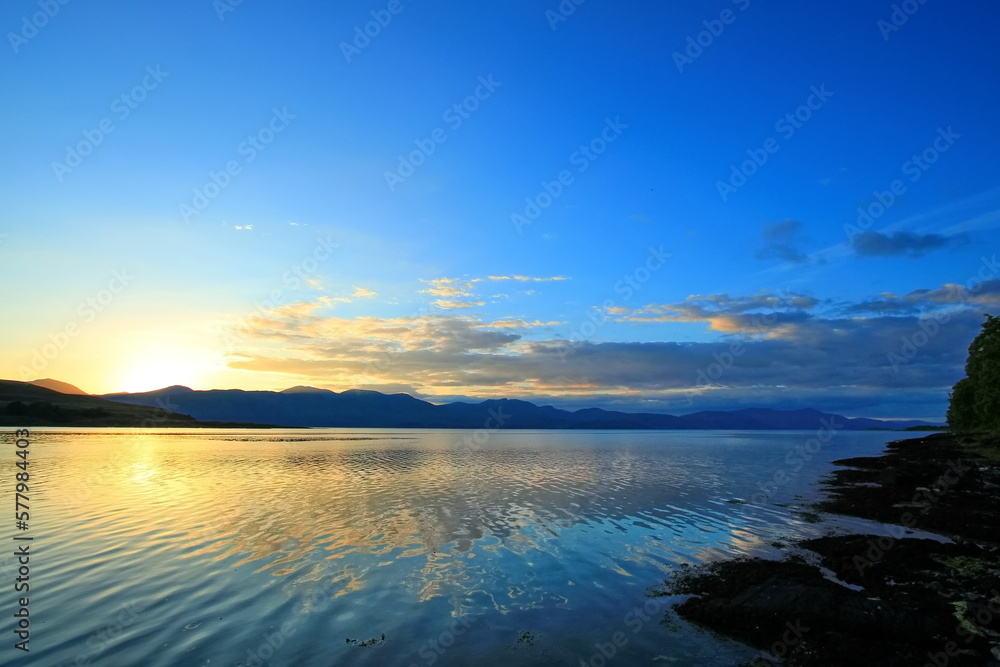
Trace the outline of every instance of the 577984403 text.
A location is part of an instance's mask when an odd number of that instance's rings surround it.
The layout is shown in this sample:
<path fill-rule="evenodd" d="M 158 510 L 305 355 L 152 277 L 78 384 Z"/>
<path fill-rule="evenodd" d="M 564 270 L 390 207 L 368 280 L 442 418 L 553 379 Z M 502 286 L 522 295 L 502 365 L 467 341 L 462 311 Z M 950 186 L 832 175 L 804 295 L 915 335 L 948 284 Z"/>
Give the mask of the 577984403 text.
<path fill-rule="evenodd" d="M 25 652 L 29 652 L 30 629 L 29 593 L 30 564 L 30 542 L 34 538 L 26 534 L 29 528 L 29 484 L 30 476 L 28 470 L 29 461 L 30 433 L 26 428 L 15 431 L 16 456 L 15 489 L 15 528 L 25 534 L 15 534 L 13 540 L 17 543 L 14 553 L 17 563 L 16 575 L 13 588 L 18 595 L 14 616 L 17 620 L 14 629 L 17 640 L 12 647 Z"/>

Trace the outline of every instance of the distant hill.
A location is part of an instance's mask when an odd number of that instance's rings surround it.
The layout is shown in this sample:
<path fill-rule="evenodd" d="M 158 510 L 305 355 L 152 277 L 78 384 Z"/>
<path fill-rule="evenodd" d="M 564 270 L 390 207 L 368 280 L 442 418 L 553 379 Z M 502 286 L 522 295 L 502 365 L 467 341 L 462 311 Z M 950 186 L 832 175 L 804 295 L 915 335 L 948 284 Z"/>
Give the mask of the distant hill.
<path fill-rule="evenodd" d="M 80 393 L 63 393 L 31 383 L 4 380 L 0 380 L 0 427 L 86 426 L 91 427 L 141 427 L 148 428 L 171 427 L 260 427 L 258 422 L 234 424 L 200 422 L 191 416 L 162 408 L 154 403 L 150 405 L 122 403 Z M 66 384 L 50 380 L 57 385 Z"/>
<path fill-rule="evenodd" d="M 810 409 L 789 411 L 755 408 L 732 411 L 709 411 L 680 416 L 652 413 L 628 413 L 594 408 L 570 411 L 513 399 L 495 399 L 475 403 L 461 402 L 437 405 L 403 394 L 386 394 L 365 390 L 349 390 L 340 393 L 305 387 L 297 387 L 280 392 L 232 390 L 196 391 L 186 387 L 175 386 L 150 392 L 108 394 L 104 398 L 136 405 L 164 405 L 202 420 L 257 421 L 290 426 L 386 428 L 452 428 L 565 429 L 701 429 L 812 430 L 820 428 L 824 421 L 842 424 L 845 430 L 900 429 L 928 424 L 918 420 L 888 421 L 869 419 L 851 419 Z"/>
<path fill-rule="evenodd" d="M 68 383 L 52 379 L 47 378 L 45 379 L 40 379 L 29 382 L 29 384 L 49 389 L 63 394 L 78 395 L 90 395 L 84 391 L 73 385 Z"/>
<path fill-rule="evenodd" d="M 299 385 L 278 392 L 283 394 L 306 393 L 311 393 L 315 394 L 320 393 L 333 393 L 329 390 Z"/>

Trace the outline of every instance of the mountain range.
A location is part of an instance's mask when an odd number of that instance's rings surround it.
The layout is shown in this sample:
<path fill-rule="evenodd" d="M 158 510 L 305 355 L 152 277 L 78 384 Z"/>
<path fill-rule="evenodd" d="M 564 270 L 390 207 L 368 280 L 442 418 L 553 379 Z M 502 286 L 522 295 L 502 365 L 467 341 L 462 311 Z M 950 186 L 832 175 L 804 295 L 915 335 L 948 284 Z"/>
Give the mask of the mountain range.
<path fill-rule="evenodd" d="M 812 430 L 833 422 L 848 430 L 891 429 L 930 426 L 929 422 L 914 420 L 891 421 L 862 418 L 849 418 L 812 409 L 782 410 L 751 408 L 732 411 L 708 411 L 679 416 L 655 413 L 630 413 L 593 408 L 570 411 L 513 399 L 492 399 L 475 403 L 457 402 L 438 405 L 404 394 L 388 394 L 367 390 L 350 390 L 339 392 L 309 387 L 295 387 L 278 392 L 267 391 L 219 390 L 196 391 L 181 385 L 140 393 L 117 393 L 104 395 L 104 399 L 136 405 L 159 407 L 191 416 L 201 421 L 252 422 L 283 426 L 387 428 L 544 429 L 719 429 Z"/>
<path fill-rule="evenodd" d="M 38 380 L 30 383 L 0 379 L 0 427 L 12 427 L 16 428 L 40 426 L 87 427 L 179 428 L 269 428 L 274 426 L 257 421 L 239 423 L 231 422 L 199 421 L 190 416 L 154 406 L 114 401 L 91 395 L 72 385 L 53 380 Z"/>

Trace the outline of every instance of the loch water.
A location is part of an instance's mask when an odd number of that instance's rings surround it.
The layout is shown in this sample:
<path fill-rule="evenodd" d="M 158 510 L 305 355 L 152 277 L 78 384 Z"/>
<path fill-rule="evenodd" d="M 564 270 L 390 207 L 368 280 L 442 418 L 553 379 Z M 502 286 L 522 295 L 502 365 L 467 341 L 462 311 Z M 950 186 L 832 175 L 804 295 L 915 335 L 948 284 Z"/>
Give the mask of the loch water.
<path fill-rule="evenodd" d="M 775 555 L 774 543 L 819 533 L 836 517 L 818 522 L 807 506 L 823 494 L 819 481 L 837 458 L 877 454 L 901 433 L 840 431 L 822 441 L 806 431 L 496 431 L 328 429 L 233 430 L 52 429 L 32 430 L 29 472 L 31 516 L 30 655 L 14 650 L 14 618 L 5 612 L 3 663 L 23 665 L 197 666 L 592 665 L 735 665 L 757 652 L 694 627 L 668 614 L 670 598 L 650 597 L 650 591 L 679 566 L 744 554 Z M 11 546 L 0 557 L 4 609 L 12 609 L 17 563 Z M 13 432 L 0 434 L 10 479 L 14 478 Z M 10 507 L 14 505 L 13 483 L 2 486 Z M 6 544 L 15 544 L 11 521 Z"/>

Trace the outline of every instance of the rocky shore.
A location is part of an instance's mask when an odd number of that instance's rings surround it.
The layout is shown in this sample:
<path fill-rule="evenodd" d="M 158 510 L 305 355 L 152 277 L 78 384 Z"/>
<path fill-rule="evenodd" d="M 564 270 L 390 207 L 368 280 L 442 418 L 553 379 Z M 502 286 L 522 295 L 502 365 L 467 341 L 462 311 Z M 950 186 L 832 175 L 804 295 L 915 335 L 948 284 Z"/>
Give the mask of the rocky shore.
<path fill-rule="evenodd" d="M 930 666 L 1000 665 L 1000 437 L 941 434 L 889 443 L 883 456 L 846 459 L 834 463 L 843 466 L 823 482 L 827 498 L 816 506 L 817 511 L 860 517 L 889 524 L 887 535 L 831 535 L 797 543 L 784 560 L 739 559 L 683 569 L 666 583 L 662 595 L 691 595 L 675 608 L 679 616 L 762 650 L 751 665 L 783 664 L 804 666 L 871 665 Z M 917 530 L 939 534 L 943 541 L 910 537 Z"/>

